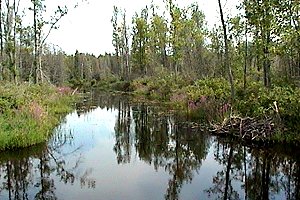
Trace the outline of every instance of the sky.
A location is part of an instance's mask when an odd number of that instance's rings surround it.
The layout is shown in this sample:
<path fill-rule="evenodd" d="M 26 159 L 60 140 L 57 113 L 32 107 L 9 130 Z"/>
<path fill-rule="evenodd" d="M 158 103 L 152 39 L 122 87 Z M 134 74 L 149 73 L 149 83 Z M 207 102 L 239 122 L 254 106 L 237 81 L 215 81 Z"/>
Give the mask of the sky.
<path fill-rule="evenodd" d="M 59 23 L 59 29 L 52 31 L 46 43 L 50 43 L 59 47 L 68 54 L 74 54 L 76 50 L 82 53 L 90 53 L 97 56 L 106 52 L 109 53 L 113 52 L 112 39 L 112 28 L 111 19 L 113 12 L 113 6 L 115 5 L 122 9 L 126 9 L 128 20 L 131 23 L 131 19 L 135 12 L 138 12 L 152 1 L 161 8 L 164 8 L 163 0 L 89 0 L 86 2 L 81 2 L 77 8 L 73 8 L 74 4 L 70 5 L 70 0 L 48 0 L 46 3 L 48 12 L 51 13 L 51 9 L 53 9 L 59 5 L 66 3 L 69 7 L 69 11 L 67 15 L 63 17 Z M 176 0 L 180 7 L 188 6 L 192 3 L 197 2 L 200 8 L 204 13 L 209 27 L 212 27 L 215 23 L 219 23 L 219 16 L 217 0 Z M 225 15 L 236 12 L 235 8 L 238 3 L 238 0 L 223 0 Z"/>

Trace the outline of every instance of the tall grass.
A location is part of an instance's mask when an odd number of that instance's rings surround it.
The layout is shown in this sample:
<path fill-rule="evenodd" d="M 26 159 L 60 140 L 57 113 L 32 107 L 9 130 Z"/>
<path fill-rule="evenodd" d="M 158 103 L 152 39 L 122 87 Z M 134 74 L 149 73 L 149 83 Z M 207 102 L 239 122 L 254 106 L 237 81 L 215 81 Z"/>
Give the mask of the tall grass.
<path fill-rule="evenodd" d="M 31 146 L 48 140 L 54 128 L 60 121 L 62 115 L 72 110 L 72 103 L 75 99 L 71 94 L 71 90 L 66 88 L 57 88 L 47 85 L 34 85 L 24 84 L 20 85 L 6 84 L 1 84 L 0 89 L 0 150 L 12 149 Z"/>

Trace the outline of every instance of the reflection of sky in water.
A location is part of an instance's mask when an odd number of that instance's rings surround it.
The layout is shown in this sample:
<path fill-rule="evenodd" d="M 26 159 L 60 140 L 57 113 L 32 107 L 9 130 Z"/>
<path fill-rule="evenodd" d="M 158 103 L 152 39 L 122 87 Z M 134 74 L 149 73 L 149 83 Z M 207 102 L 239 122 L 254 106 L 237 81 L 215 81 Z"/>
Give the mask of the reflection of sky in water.
<path fill-rule="evenodd" d="M 65 122 L 61 127 L 67 134 L 71 131 L 73 139 L 71 144 L 63 146 L 61 151 L 65 158 L 68 169 L 79 163 L 78 167 L 74 171 L 77 177 L 84 177 L 87 181 L 85 185 L 81 185 L 78 179 L 72 185 L 63 183 L 55 176 L 51 177 L 55 180 L 56 189 L 55 193 L 59 199 L 128 199 L 132 200 L 149 199 L 164 199 L 168 186 L 168 181 L 174 176 L 161 167 L 156 171 L 153 166 L 139 159 L 136 149 L 131 150 L 130 164 L 117 164 L 116 154 L 113 149 L 115 142 L 115 127 L 118 114 L 118 110 L 110 110 L 98 108 L 79 116 L 75 112 L 67 116 Z M 215 145 L 211 145 L 208 151 L 206 158 L 202 162 L 200 169 L 192 171 L 193 175 L 192 181 L 188 183 L 184 182 L 179 195 L 180 199 L 207 199 L 208 195 L 205 191 L 213 186 L 213 179 L 218 171 L 226 169 L 218 164 L 214 157 Z M 243 199 L 245 195 L 240 181 L 232 180 L 231 182 L 234 189 L 238 194 L 239 198 Z M 95 182 L 95 188 L 89 188 L 88 186 L 88 181 Z M 131 133 L 135 125 L 132 120 Z M 211 199 L 217 198 L 212 194 Z M 284 197 L 282 193 L 278 195 Z"/>
<path fill-rule="evenodd" d="M 67 158 L 69 165 L 76 164 L 76 158 L 80 157 L 80 167 L 76 170 L 77 175 L 81 176 L 88 170 L 89 172 L 88 177 L 92 179 L 96 182 L 96 187 L 88 190 L 87 186 L 81 188 L 79 180 L 72 185 L 65 185 L 57 180 L 55 184 L 57 197 L 64 199 L 159 199 L 163 199 L 167 189 L 169 179 L 173 176 L 160 167 L 156 172 L 154 167 L 144 162 L 139 159 L 135 149 L 132 149 L 131 162 L 127 164 L 122 164 L 118 165 L 113 147 L 115 145 L 114 128 L 116 123 L 118 112 L 117 110 L 108 110 L 98 108 L 90 112 L 78 116 L 76 112 L 71 114 L 66 117 L 66 123 L 63 124 L 62 129 L 68 133 L 71 129 L 74 139 L 71 145 L 65 145 L 61 151 L 65 153 L 74 151 L 75 148 L 82 147 L 74 154 L 70 154 Z M 208 196 L 203 191 L 208 188 L 211 183 L 212 177 L 219 168 L 215 163 L 211 152 L 198 172 L 194 171 L 194 177 L 191 184 L 184 183 L 180 196 L 183 199 L 202 199 Z"/>
<path fill-rule="evenodd" d="M 165 135 L 152 133 L 153 139 L 155 135 L 157 144 L 152 141 L 145 141 L 140 137 L 144 135 L 147 140 L 147 134 L 135 134 L 135 130 L 138 126 L 138 122 L 131 121 L 130 137 L 136 136 L 137 141 L 133 138 L 129 138 L 130 145 L 130 163 L 118 164 L 116 152 L 114 150 L 117 141 L 129 139 L 124 137 L 116 141 L 115 129 L 119 112 L 115 109 L 110 110 L 98 108 L 79 115 L 76 111 L 67 115 L 63 123 L 57 128 L 56 133 L 49 144 L 49 150 L 45 156 L 49 163 L 45 162 L 47 166 L 51 169 L 49 173 L 42 174 L 46 180 L 55 181 L 53 190 L 57 199 L 73 200 L 114 199 L 138 200 L 143 199 L 164 199 L 167 192 L 169 182 L 172 178 L 176 167 L 174 150 L 176 146 L 175 137 L 181 138 L 178 144 L 182 146 L 177 151 L 184 151 L 193 162 L 189 163 L 185 155 L 177 159 L 188 163 L 181 165 L 186 168 L 185 175 L 192 173 L 192 180 L 187 182 L 188 178 L 184 180 L 179 196 L 181 200 L 192 199 L 207 199 L 209 195 L 205 191 L 217 185 L 213 180 L 219 171 L 226 170 L 228 148 L 230 144 L 224 143 L 227 148 L 225 158 L 221 159 L 222 166 L 216 160 L 217 144 L 218 140 L 214 140 L 214 137 L 199 135 L 204 133 L 194 133 L 198 137 L 192 137 L 192 133 L 180 130 L 174 135 L 174 122 L 168 118 L 168 133 L 173 139 L 168 138 L 162 141 L 168 142 L 166 146 L 170 151 L 160 152 L 162 145 L 159 138 Z M 31 153 L 28 158 L 33 166 L 29 174 L 33 180 L 27 187 L 28 199 L 34 199 L 36 194 L 41 191 L 40 160 L 38 156 L 33 157 Z M 243 167 L 239 169 L 232 163 L 230 177 L 238 176 L 236 180 L 232 179 L 231 184 L 238 195 L 239 199 L 244 199 L 245 195 L 243 185 Z M 143 149 L 148 144 L 159 145 L 149 151 L 150 157 L 154 158 L 154 153 L 159 153 L 158 157 L 165 163 L 155 171 L 153 159 L 150 165 L 147 159 L 149 155 L 143 155 L 144 152 L 137 152 L 139 147 Z M 57 161 L 63 161 L 63 169 L 75 175 L 75 182 L 65 184 L 57 170 Z M 278 176 L 270 175 L 271 181 L 282 180 L 288 181 L 288 177 L 279 169 L 275 169 Z M 270 187 L 270 199 L 286 199 L 284 189 L 275 193 Z M 5 160 L 0 170 L 0 182 L 4 184 L 8 181 L 4 178 L 7 174 Z M 247 163 L 247 173 L 254 175 L 255 167 Z M 8 199 L 8 191 L 4 189 L 0 193 L 0 199 Z M 142 112 L 136 108 L 134 115 L 132 109 L 130 116 L 138 115 Z M 247 161 L 256 158 L 248 152 L 246 156 Z M 66 136 L 66 144 L 60 147 L 61 141 Z M 197 154 L 201 157 L 202 161 L 194 160 Z M 243 147 L 235 148 L 233 156 L 237 155 L 237 150 Z M 154 126 L 148 126 L 150 130 L 157 131 Z M 191 164 L 196 164 L 193 170 L 189 171 Z M 171 169 L 165 168 L 165 164 L 171 164 Z M 207 155 L 197 151 L 207 150 Z M 223 187 L 217 195 L 222 196 Z M 189 145 L 192 150 L 188 153 L 187 149 Z M 257 157 L 261 163 L 263 157 Z M 276 168 L 273 163 L 269 163 L 272 167 Z M 218 196 L 212 195 L 211 200 Z M 185 140 L 193 139 L 190 143 Z M 143 157 L 146 161 L 142 160 L 139 156 Z M 255 183 L 250 187 L 255 187 Z"/>
<path fill-rule="evenodd" d="M 75 112 L 71 114 L 66 117 L 66 123 L 63 124 L 63 130 L 67 132 L 67 133 L 71 131 L 74 140 L 72 141 L 74 146 L 82 146 L 85 150 L 94 147 L 97 142 L 102 142 L 104 145 L 108 140 L 113 141 L 113 136 L 115 121 L 116 121 L 117 111 L 108 111 L 104 109 L 98 108 L 94 110 L 85 114 L 83 114 L 78 117 L 77 113 Z M 66 146 L 65 149 L 66 149 L 70 146 Z"/>
<path fill-rule="evenodd" d="M 145 199 L 145 197 L 152 199 L 162 199 L 167 181 L 167 175 L 161 170 L 156 173 L 153 173 L 153 167 L 135 159 L 130 164 L 122 165 L 117 165 L 116 156 L 113 148 L 115 141 L 113 134 L 117 115 L 117 111 L 109 111 L 98 108 L 87 114 L 81 115 L 79 118 L 76 113 L 67 116 L 64 126 L 66 131 L 72 130 L 74 140 L 72 146 L 65 146 L 63 152 L 71 151 L 79 146 L 83 146 L 79 150 L 82 155 L 83 162 L 80 165 L 82 172 L 87 169 L 91 169 L 90 177 L 96 180 L 96 189 L 86 189 L 86 187 L 81 188 L 78 182 L 71 186 L 58 183 L 56 193 L 61 195 L 64 199 Z M 163 177 L 165 181 L 161 181 Z"/>

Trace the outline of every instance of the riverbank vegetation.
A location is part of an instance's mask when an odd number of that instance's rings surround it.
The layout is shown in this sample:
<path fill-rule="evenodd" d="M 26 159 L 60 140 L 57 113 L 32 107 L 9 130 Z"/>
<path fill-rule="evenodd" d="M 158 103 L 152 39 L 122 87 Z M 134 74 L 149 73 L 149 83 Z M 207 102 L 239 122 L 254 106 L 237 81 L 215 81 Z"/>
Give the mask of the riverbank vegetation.
<path fill-rule="evenodd" d="M 115 49 L 115 54 L 111 56 L 107 55 L 101 58 L 112 61 L 110 72 L 116 77 L 107 84 L 100 81 L 95 83 L 107 89 L 109 84 L 113 90 L 132 91 L 134 95 L 167 102 L 182 108 L 187 108 L 191 116 L 200 119 L 218 126 L 219 133 L 224 133 L 228 135 L 239 135 L 241 139 L 246 138 L 270 141 L 291 141 L 300 139 L 298 123 L 300 112 L 300 108 L 298 100 L 300 96 L 299 83 L 300 74 L 299 21 L 298 13 L 300 8 L 297 2 L 291 1 L 286 2 L 270 1 L 240 1 L 238 14 L 225 17 L 222 2 L 218 0 L 221 23 L 209 29 L 206 24 L 205 17 L 200 7 L 196 3 L 184 8 L 179 7 L 176 1 L 166 1 L 165 8 L 157 9 L 157 5 L 151 5 L 136 13 L 133 17 L 132 23 L 127 23 L 126 12 L 115 7 L 112 19 L 113 31 L 113 42 Z M 227 130 L 229 123 L 241 128 L 235 129 Z M 243 128 L 243 120 L 251 125 Z M 254 132 L 270 136 L 258 137 Z M 240 134 L 232 134 L 233 130 L 244 132 Z M 268 131 L 273 134 L 263 134 Z"/>
<path fill-rule="evenodd" d="M 300 94 L 300 90 L 297 86 L 289 85 L 283 86 L 275 85 L 271 88 L 262 87 L 262 83 L 256 82 L 249 84 L 247 90 L 245 91 L 242 84 L 235 82 L 236 90 L 235 102 L 231 102 L 230 89 L 230 85 L 227 80 L 222 78 L 204 79 L 188 82 L 184 77 L 172 77 L 168 76 L 164 78 L 146 78 L 135 80 L 131 83 L 130 88 L 137 97 L 143 96 L 148 99 L 167 103 L 172 109 L 177 108 L 188 114 L 189 118 L 203 123 L 212 124 L 212 133 L 220 135 L 234 135 L 253 141 L 266 142 L 275 141 L 285 142 L 300 141 L 298 131 L 300 127 L 297 122 L 300 120 L 300 106 L 299 102 Z M 267 131 L 270 134 L 262 134 Z"/>
<path fill-rule="evenodd" d="M 74 100 L 72 93 L 73 92 L 70 88 L 64 87 L 59 88 L 47 85 L 31 85 L 27 84 L 21 85 L 5 84 L 0 86 L 0 150 L 31 146 L 40 143 L 45 142 L 51 135 L 54 128 L 61 120 L 63 115 L 71 111 Z"/>
<path fill-rule="evenodd" d="M 46 2 L 39 0 L 33 0 L 28 2 L 20 1 L 0 1 L 0 151 L 8 149 L 31 146 L 39 143 L 44 142 L 48 139 L 56 125 L 59 123 L 61 115 L 66 113 L 71 110 L 73 97 L 70 87 L 55 87 L 54 85 L 60 86 L 68 84 L 65 80 L 64 71 L 59 62 L 63 60 L 64 54 L 53 49 L 47 43 L 47 39 L 53 29 L 57 29 L 57 24 L 62 17 L 66 15 L 68 11 L 67 7 L 60 5 L 52 14 L 46 13 Z M 28 19 L 32 19 L 30 23 Z M 32 18 L 27 17 L 32 15 Z"/>
<path fill-rule="evenodd" d="M 97 87 L 107 91 L 115 91 L 130 92 L 137 96 L 141 96 L 161 102 L 169 102 L 172 107 L 188 110 L 190 117 L 214 124 L 223 122 L 229 119 L 244 118 L 256 118 L 260 120 L 271 119 L 271 123 L 275 125 L 274 137 L 278 140 L 299 140 L 299 128 L 297 124 L 300 114 L 298 101 L 299 97 L 300 71 L 300 20 L 299 16 L 300 8 L 297 1 L 252 1 L 240 0 L 238 7 L 239 11 L 235 14 L 227 13 L 222 1 L 218 0 L 221 23 L 208 27 L 206 18 L 199 5 L 195 3 L 182 8 L 175 0 L 168 0 L 160 7 L 152 3 L 141 10 L 136 12 L 134 16 L 127 16 L 126 11 L 121 8 L 114 7 L 111 20 L 113 33 L 112 40 L 115 52 L 97 56 L 76 51 L 74 55 L 66 55 L 61 49 L 48 45 L 42 37 L 42 33 L 50 24 L 50 31 L 67 12 L 65 7 L 59 6 L 52 19 L 47 21 L 42 17 L 45 13 L 45 3 L 41 1 L 31 1 L 33 7 L 25 11 L 35 15 L 33 23 L 27 27 L 23 26 L 21 15 L 16 4 L 12 5 L 1 3 L 0 52 L 1 56 L 0 79 L 17 84 L 27 82 L 40 84 L 47 83 L 58 85 L 71 85 L 75 88 L 86 88 Z"/>

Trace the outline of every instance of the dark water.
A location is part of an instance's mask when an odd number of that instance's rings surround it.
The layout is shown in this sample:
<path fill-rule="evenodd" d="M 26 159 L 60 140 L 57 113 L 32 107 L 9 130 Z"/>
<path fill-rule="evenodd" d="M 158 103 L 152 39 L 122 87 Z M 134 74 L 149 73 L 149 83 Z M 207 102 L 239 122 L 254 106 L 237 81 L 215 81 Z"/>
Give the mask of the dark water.
<path fill-rule="evenodd" d="M 300 199 L 300 158 L 299 150 L 286 147 L 270 148 L 266 149 L 250 147 L 228 140 L 215 138 L 202 131 L 179 122 L 183 120 L 172 113 L 164 113 L 159 106 L 147 106 L 141 103 L 132 103 L 125 97 L 91 94 L 91 101 L 86 101 L 75 111 L 66 116 L 49 143 L 17 152 L 6 152 L 0 153 L 0 199 L 69 199 L 76 200 L 105 199 L 137 200 L 181 199 L 185 200 L 206 199 Z"/>

